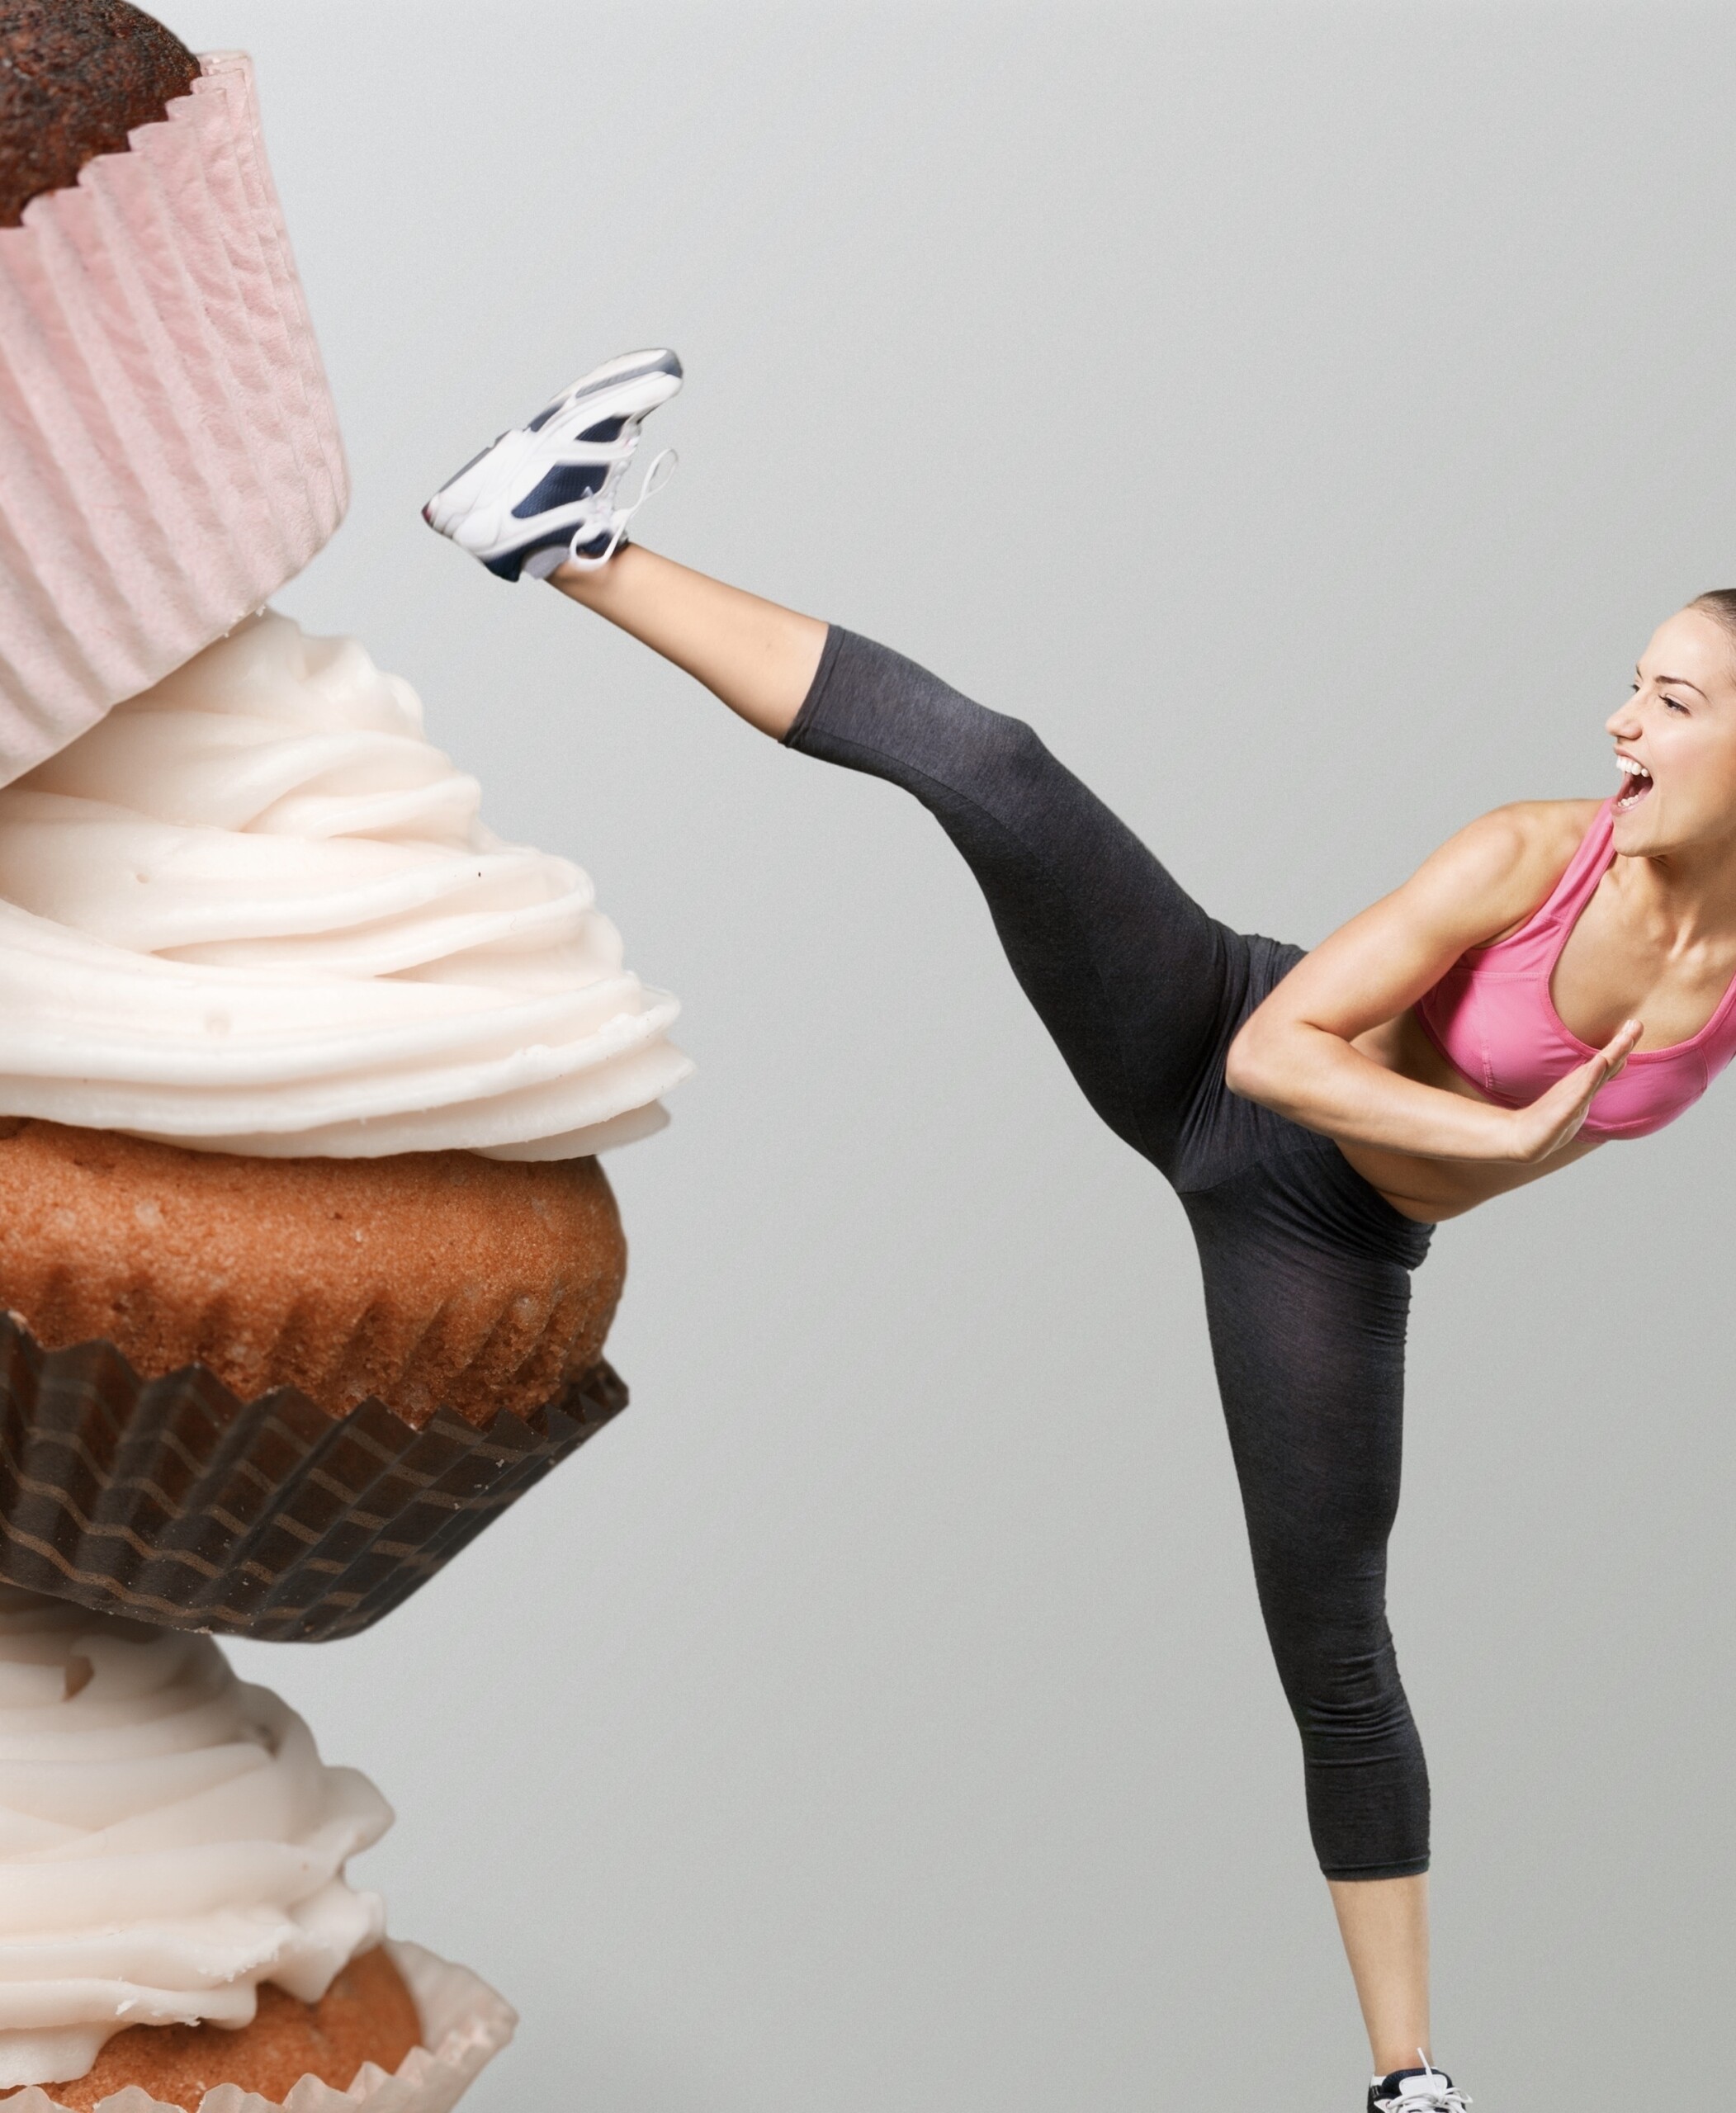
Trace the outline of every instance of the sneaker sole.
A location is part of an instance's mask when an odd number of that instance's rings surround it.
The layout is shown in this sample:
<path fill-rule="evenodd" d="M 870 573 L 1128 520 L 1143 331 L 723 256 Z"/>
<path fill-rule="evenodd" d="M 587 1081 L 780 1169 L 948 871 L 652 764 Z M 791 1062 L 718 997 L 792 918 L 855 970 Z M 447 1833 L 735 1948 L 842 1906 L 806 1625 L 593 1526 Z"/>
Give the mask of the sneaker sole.
<path fill-rule="evenodd" d="M 582 376 L 552 400 L 524 429 L 538 433 L 562 411 L 613 386 L 660 373 L 667 375 L 679 385 L 684 375 L 679 357 L 671 350 L 657 349 L 622 355 Z"/>

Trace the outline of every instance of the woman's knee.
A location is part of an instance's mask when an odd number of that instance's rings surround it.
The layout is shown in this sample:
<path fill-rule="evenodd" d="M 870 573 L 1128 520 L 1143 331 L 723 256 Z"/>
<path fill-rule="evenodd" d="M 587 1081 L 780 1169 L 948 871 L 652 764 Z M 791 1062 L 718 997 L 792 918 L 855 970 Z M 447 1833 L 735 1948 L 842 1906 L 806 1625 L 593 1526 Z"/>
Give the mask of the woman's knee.
<path fill-rule="evenodd" d="M 1262 1610 L 1280 1680 L 1308 1748 L 1345 1751 L 1382 1747 L 1408 1725 L 1409 1715 L 1384 1605 L 1384 1561 L 1354 1566 L 1333 1581 L 1313 1576 L 1303 1584 L 1264 1574 L 1260 1581 Z"/>
<path fill-rule="evenodd" d="M 942 749 L 947 781 L 981 791 L 991 788 L 1002 797 L 1021 800 L 1042 791 L 1059 768 L 1035 730 L 1024 721 L 977 704 L 954 692 L 948 692 L 945 707 L 936 712 L 932 733 Z"/>

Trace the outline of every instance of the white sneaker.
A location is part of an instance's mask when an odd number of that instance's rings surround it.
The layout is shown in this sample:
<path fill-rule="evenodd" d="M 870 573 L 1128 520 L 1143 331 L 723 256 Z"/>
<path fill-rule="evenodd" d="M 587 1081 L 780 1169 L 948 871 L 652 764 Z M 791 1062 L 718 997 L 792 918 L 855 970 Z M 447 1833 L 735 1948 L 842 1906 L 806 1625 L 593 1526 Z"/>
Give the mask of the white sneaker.
<path fill-rule="evenodd" d="M 1464 2113 L 1471 2101 L 1454 2086 L 1450 2077 L 1434 2068 L 1424 2055 L 1422 2068 L 1397 2072 L 1372 2082 L 1368 2099 L 1368 2113 Z"/>
<path fill-rule="evenodd" d="M 525 426 L 505 433 L 447 482 L 423 509 L 424 519 L 504 579 L 546 579 L 565 562 L 594 570 L 613 557 L 635 512 L 668 480 L 660 473 L 677 459 L 667 450 L 650 464 L 631 506 L 620 504 L 621 487 L 644 417 L 679 390 L 684 371 L 674 351 L 655 349 L 625 355 L 596 368 L 566 389 Z"/>

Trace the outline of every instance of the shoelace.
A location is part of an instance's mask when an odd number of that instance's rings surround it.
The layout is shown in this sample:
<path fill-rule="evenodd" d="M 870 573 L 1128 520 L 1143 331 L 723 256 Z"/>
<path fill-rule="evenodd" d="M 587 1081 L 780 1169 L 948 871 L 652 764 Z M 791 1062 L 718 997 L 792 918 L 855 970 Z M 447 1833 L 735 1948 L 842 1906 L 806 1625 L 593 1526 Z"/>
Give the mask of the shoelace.
<path fill-rule="evenodd" d="M 647 466 L 636 500 L 624 508 L 612 505 L 614 480 L 612 477 L 596 496 L 592 508 L 574 529 L 569 545 L 569 559 L 589 569 L 601 568 L 615 553 L 625 535 L 629 524 L 644 504 L 667 485 L 679 466 L 679 456 L 673 448 L 665 448 Z M 580 547 L 608 529 L 610 539 L 603 552 L 580 558 Z"/>
<path fill-rule="evenodd" d="M 1424 2078 L 1407 2079 L 1398 2097 L 1375 2101 L 1391 2113 L 1465 2113 L 1472 2102 L 1469 2096 L 1449 2083 L 1445 2073 L 1435 2070 L 1420 2048 L 1417 2051 L 1425 2069 Z M 1432 2087 L 1437 2081 L 1443 2088 L 1437 2090 Z"/>

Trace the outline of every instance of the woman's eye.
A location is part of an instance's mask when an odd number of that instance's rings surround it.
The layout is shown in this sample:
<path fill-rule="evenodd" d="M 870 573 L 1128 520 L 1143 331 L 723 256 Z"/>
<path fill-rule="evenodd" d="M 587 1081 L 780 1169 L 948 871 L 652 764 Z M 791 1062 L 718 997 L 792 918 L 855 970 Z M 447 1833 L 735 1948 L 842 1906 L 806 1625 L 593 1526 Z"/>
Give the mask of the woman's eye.
<path fill-rule="evenodd" d="M 1669 710 L 1686 716 L 1689 709 L 1685 703 L 1666 696 L 1663 701 Z"/>

